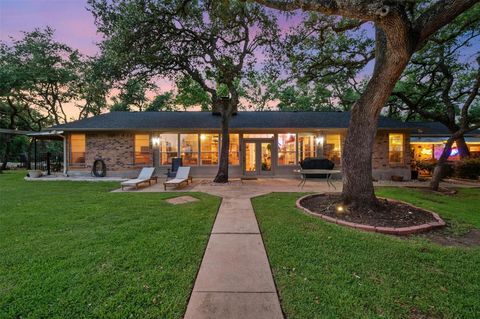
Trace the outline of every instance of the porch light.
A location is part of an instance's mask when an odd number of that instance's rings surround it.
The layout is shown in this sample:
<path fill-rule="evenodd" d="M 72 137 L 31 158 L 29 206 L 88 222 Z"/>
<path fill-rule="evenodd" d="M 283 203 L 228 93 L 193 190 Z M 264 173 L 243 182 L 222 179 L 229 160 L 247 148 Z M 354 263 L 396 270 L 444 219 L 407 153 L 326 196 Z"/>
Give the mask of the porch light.
<path fill-rule="evenodd" d="M 324 137 L 322 136 L 318 136 L 317 138 L 316 136 L 316 140 L 315 138 L 317 144 L 322 144 L 323 146 L 324 141 Z"/>
<path fill-rule="evenodd" d="M 205 134 L 201 134 L 200 137 L 201 141 L 204 141 L 206 139 L 206 135 Z"/>
<path fill-rule="evenodd" d="M 151 142 L 152 140 L 152 145 L 154 146 L 158 146 L 160 143 L 160 138 L 158 137 L 152 137 Z"/>

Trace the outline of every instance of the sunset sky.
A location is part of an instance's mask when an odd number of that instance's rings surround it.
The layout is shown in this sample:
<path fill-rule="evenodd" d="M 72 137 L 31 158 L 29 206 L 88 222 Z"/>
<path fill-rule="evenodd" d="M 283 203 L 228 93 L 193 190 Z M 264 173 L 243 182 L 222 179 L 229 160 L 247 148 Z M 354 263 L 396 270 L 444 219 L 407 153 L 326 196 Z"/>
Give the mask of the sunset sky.
<path fill-rule="evenodd" d="M 100 41 L 101 37 L 97 34 L 93 16 L 86 8 L 87 4 L 87 0 L 0 0 L 0 40 L 9 42 L 9 37 L 19 38 L 22 36 L 21 31 L 31 31 L 36 28 L 42 28 L 46 26 L 52 26 L 56 31 L 56 38 L 86 55 L 94 55 L 99 52 L 96 43 Z M 475 57 L 480 49 L 480 42 L 464 52 L 466 60 L 475 61 Z M 282 29 L 286 29 L 290 26 L 296 24 L 301 19 L 295 18 L 286 19 L 281 16 L 279 19 Z M 160 89 L 163 91 L 172 89 L 168 81 L 160 81 Z M 371 65 L 369 65 L 364 75 L 368 76 L 371 71 Z"/>

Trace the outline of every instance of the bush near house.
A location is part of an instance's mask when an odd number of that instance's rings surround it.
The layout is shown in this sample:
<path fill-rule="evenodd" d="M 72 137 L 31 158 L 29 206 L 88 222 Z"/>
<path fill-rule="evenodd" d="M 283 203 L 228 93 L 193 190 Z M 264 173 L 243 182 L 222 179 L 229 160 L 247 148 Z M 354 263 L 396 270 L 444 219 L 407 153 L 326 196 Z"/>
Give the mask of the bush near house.
<path fill-rule="evenodd" d="M 480 175 L 480 158 L 469 158 L 454 162 L 446 162 L 442 178 L 446 178 L 454 176 L 456 177 L 468 179 L 478 179 Z M 434 169 L 437 164 L 436 159 L 431 161 L 420 161 L 416 163 L 416 167 L 419 171 L 427 174 L 432 175 Z"/>
<path fill-rule="evenodd" d="M 431 176 L 436 165 L 437 165 L 437 161 L 435 160 L 430 160 L 428 161 L 418 161 L 416 164 L 416 168 L 421 171 L 421 172 Z M 454 164 L 451 162 L 446 162 L 442 178 L 445 178 L 450 177 L 454 175 Z"/>
<path fill-rule="evenodd" d="M 478 179 L 480 175 L 480 158 L 470 158 L 459 161 L 455 165 L 455 176 L 457 177 L 471 179 Z"/>

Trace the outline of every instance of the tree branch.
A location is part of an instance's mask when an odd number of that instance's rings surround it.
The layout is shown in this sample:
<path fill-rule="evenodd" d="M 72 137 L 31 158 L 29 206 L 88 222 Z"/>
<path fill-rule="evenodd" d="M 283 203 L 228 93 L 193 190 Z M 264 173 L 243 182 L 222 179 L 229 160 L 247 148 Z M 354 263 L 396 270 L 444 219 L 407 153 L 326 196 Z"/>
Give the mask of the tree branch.
<path fill-rule="evenodd" d="M 419 50 L 430 36 L 438 30 L 449 23 L 466 10 L 478 3 L 478 0 L 441 0 L 432 5 L 427 11 L 418 17 L 414 23 L 414 29 L 418 35 L 418 40 L 416 50 Z"/>

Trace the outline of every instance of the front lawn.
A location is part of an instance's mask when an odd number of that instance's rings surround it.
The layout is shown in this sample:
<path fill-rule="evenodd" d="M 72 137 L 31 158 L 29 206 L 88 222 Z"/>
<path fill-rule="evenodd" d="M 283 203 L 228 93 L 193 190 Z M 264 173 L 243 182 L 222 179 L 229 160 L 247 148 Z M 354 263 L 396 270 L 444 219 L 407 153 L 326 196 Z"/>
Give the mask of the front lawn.
<path fill-rule="evenodd" d="M 480 313 L 480 247 L 472 248 L 443 247 L 433 243 L 422 237 L 412 237 L 408 240 L 386 235 L 367 233 L 335 225 L 303 213 L 295 207 L 295 200 L 301 195 L 275 193 L 253 199 L 253 202 L 284 310 L 288 318 L 478 318 Z M 379 190 L 377 194 L 411 202 L 428 209 L 433 209 L 453 223 L 480 228 L 480 189 L 461 190 L 455 197 L 427 194 L 420 191 L 389 188 Z"/>
<path fill-rule="evenodd" d="M 201 201 L 175 206 L 162 201 L 175 195 L 171 193 L 112 193 L 108 191 L 119 187 L 118 183 L 97 182 L 23 182 L 24 172 L 8 172 L 0 176 L 0 318 L 179 318 L 183 315 L 220 201 L 218 198 L 204 194 L 192 194 Z"/>

